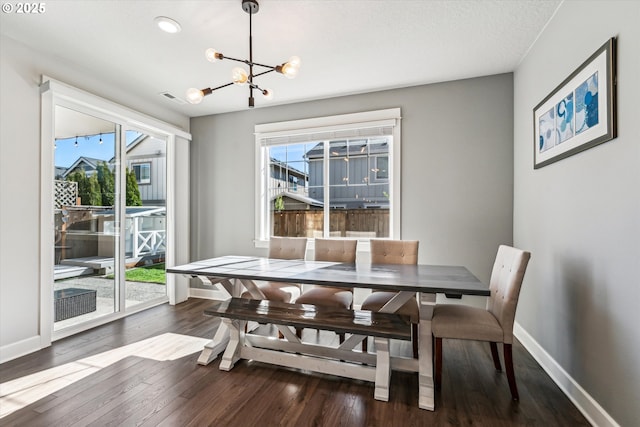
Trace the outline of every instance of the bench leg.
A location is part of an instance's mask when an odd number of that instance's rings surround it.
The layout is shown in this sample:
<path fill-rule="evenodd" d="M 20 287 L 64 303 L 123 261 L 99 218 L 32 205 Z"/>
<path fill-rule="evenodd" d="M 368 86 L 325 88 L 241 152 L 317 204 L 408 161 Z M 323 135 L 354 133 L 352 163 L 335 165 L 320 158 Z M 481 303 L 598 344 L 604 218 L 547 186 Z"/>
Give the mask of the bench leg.
<path fill-rule="evenodd" d="M 240 357 L 240 350 L 244 344 L 244 335 L 245 321 L 227 319 L 226 317 L 222 320 L 229 330 L 229 342 L 221 360 L 219 369 L 222 370 L 227 371 L 231 370 Z"/>
<path fill-rule="evenodd" d="M 434 384 L 433 345 L 432 338 L 431 321 L 436 300 L 436 295 L 432 294 L 420 293 L 420 309 L 419 338 L 419 374 L 418 381 L 419 385 L 418 404 L 421 409 L 434 410 Z"/>
<path fill-rule="evenodd" d="M 290 342 L 299 343 L 301 342 L 297 335 L 291 330 L 289 326 L 281 325 L 276 325 L 277 328 L 279 332 L 286 340 Z"/>
<path fill-rule="evenodd" d="M 375 387 L 375 392 L 374 396 L 376 400 L 387 401 L 389 400 L 389 389 L 391 369 L 389 350 L 389 339 L 385 338 L 376 337 L 374 341 L 376 349 L 376 364 Z"/>

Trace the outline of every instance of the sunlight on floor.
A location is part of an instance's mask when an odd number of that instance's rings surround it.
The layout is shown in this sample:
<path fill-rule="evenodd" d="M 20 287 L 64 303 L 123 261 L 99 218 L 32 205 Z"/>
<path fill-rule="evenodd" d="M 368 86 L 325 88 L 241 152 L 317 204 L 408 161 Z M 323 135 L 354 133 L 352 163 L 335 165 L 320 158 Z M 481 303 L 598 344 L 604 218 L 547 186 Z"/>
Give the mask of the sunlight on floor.
<path fill-rule="evenodd" d="M 174 360 L 201 351 L 209 339 L 170 333 L 161 335 L 111 350 L 73 362 L 0 384 L 0 418 L 31 404 L 108 366 L 130 356 L 146 358 L 159 361 Z"/>

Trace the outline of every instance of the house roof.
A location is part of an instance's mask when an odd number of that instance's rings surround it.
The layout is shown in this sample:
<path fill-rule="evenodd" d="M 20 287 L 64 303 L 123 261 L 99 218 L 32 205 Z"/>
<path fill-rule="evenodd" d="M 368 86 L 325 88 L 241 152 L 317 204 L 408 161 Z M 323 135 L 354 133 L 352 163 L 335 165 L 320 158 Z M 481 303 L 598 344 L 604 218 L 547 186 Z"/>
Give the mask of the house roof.
<path fill-rule="evenodd" d="M 293 193 L 288 191 L 284 191 L 271 197 L 271 200 L 273 200 L 280 196 L 285 197 L 307 204 L 311 206 L 320 207 L 324 206 L 323 202 L 297 193 Z"/>
<path fill-rule="evenodd" d="M 97 169 L 99 162 L 106 162 L 106 160 L 95 158 L 81 156 L 68 168 L 67 168 L 63 175 L 64 178 L 70 173 L 74 171 L 81 163 L 85 163 L 94 169 Z"/>
<path fill-rule="evenodd" d="M 332 144 L 330 148 L 330 157 L 344 157 L 348 154 L 350 157 L 363 156 L 367 156 L 366 144 L 366 140 L 350 140 L 348 144 L 346 140 L 342 141 L 332 141 Z M 386 142 L 381 144 L 369 144 L 369 154 L 373 155 L 380 154 L 388 154 L 389 150 L 389 146 Z M 320 143 L 306 153 L 304 157 L 311 158 L 323 157 L 323 148 Z"/>

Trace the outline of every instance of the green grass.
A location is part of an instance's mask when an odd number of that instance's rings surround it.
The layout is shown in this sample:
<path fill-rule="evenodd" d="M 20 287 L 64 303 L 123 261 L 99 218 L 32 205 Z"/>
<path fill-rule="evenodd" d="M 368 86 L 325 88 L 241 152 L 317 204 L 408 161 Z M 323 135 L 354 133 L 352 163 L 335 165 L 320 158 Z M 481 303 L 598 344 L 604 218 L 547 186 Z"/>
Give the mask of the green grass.
<path fill-rule="evenodd" d="M 127 281 L 139 282 L 154 283 L 166 284 L 165 263 L 161 263 L 148 266 L 133 268 L 125 271 L 125 277 Z M 113 278 L 113 275 L 108 275 L 107 278 Z"/>

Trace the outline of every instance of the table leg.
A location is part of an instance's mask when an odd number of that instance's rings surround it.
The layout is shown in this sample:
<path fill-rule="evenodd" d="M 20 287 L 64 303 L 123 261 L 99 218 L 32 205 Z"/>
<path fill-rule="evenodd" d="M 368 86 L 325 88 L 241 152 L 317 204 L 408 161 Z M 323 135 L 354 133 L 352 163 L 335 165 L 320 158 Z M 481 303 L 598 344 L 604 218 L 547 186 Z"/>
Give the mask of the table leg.
<path fill-rule="evenodd" d="M 419 293 L 420 307 L 419 338 L 419 406 L 421 409 L 434 410 L 434 396 L 433 363 L 432 340 L 431 322 L 437 294 Z"/>
<path fill-rule="evenodd" d="M 198 364 L 203 365 L 207 365 L 216 359 L 225 349 L 229 341 L 229 329 L 223 321 L 219 326 L 212 340 L 206 344 L 198 359 Z M 202 276 L 197 276 L 204 284 L 213 285 L 219 283 L 232 296 L 239 295 L 240 289 L 240 284 L 234 279 L 233 285 L 228 279 Z"/>

